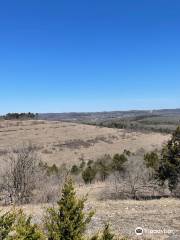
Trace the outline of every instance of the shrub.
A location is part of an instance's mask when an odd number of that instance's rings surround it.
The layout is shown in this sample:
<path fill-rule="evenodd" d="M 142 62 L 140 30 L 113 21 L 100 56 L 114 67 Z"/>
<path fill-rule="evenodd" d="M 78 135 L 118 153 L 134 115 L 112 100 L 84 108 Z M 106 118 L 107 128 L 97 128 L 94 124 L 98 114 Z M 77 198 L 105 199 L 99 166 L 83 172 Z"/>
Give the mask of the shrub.
<path fill-rule="evenodd" d="M 126 149 L 125 148 L 123 154 L 127 156 L 131 156 L 132 153 L 130 153 L 132 152 Z"/>
<path fill-rule="evenodd" d="M 56 164 L 51 165 L 53 166 L 48 166 L 47 173 L 49 175 L 58 175 L 59 171 L 59 169 L 56 165 Z"/>
<path fill-rule="evenodd" d="M 94 162 L 93 160 L 89 160 L 87 164 L 87 166 L 92 166 Z"/>
<path fill-rule="evenodd" d="M 71 169 L 71 174 L 76 175 L 78 175 L 80 170 L 78 166 L 77 165 L 73 165 Z"/>
<path fill-rule="evenodd" d="M 7 237 L 7 240 L 22 240 L 45 240 L 45 236 L 43 236 L 43 234 L 41 230 L 37 227 L 37 225 L 31 223 L 31 217 L 26 217 L 24 213 L 20 210 L 16 216 L 16 220 L 14 226 L 12 226 L 12 230 Z"/>
<path fill-rule="evenodd" d="M 86 184 L 90 183 L 90 185 L 95 178 L 97 171 L 96 170 L 93 166 L 90 166 L 86 167 L 86 168 L 82 173 L 82 177 L 83 179 Z"/>
<path fill-rule="evenodd" d="M 116 171 L 120 172 L 125 168 L 123 167 L 124 163 L 128 161 L 127 157 L 123 154 L 115 154 L 112 161 L 112 168 L 115 172 Z"/>
<path fill-rule="evenodd" d="M 152 168 L 153 170 L 157 170 L 159 166 L 159 157 L 157 153 L 155 152 L 152 152 L 145 154 L 144 157 L 145 164 L 147 168 Z"/>
<path fill-rule="evenodd" d="M 101 181 L 105 181 L 110 174 L 111 170 L 111 160 L 112 162 L 111 156 L 107 155 L 104 155 L 104 156 L 97 160 L 94 165 L 96 169 L 100 176 L 101 180 Z"/>
<path fill-rule="evenodd" d="M 58 200 L 58 209 L 52 208 L 47 209 L 47 212 L 45 218 L 45 226 L 48 238 L 48 239 L 57 240 L 79 240 L 83 239 L 83 236 L 86 229 L 87 224 L 89 223 L 93 215 L 93 212 L 89 212 L 86 217 L 84 211 L 83 213 L 84 205 L 86 200 L 85 198 L 81 199 L 77 199 L 73 184 L 71 179 L 67 180 L 62 191 L 62 196 L 60 200 L 59 202 Z"/>
<path fill-rule="evenodd" d="M 1 216 L 0 219 L 0 239 L 9 240 L 45 240 L 45 237 L 42 232 L 37 226 L 37 225 L 31 223 L 31 217 L 26 218 L 26 217 L 22 211 L 21 210 L 16 212 L 14 209 L 12 212 L 8 212 Z"/>

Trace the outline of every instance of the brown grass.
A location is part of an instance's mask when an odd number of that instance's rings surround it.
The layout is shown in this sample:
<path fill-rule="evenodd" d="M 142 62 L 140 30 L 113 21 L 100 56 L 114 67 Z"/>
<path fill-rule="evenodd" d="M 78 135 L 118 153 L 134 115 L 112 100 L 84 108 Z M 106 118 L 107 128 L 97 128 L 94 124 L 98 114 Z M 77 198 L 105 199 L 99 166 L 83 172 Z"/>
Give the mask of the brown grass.
<path fill-rule="evenodd" d="M 86 206 L 86 210 L 95 209 L 95 214 L 91 223 L 88 230 L 88 234 L 96 232 L 104 225 L 104 222 L 109 222 L 116 233 L 121 235 L 128 236 L 134 239 L 137 239 L 135 233 L 136 227 L 141 227 L 148 231 L 144 235 L 145 238 L 156 239 L 156 240 L 167 239 L 168 234 L 154 234 L 149 231 L 152 230 L 171 230 L 174 235 L 180 236 L 180 200 L 169 198 L 170 199 L 165 199 L 146 201 L 124 200 L 119 200 L 97 201 L 97 195 L 99 195 L 104 187 L 104 184 L 100 183 L 98 184 L 78 187 L 78 194 L 83 195 L 88 193 L 88 200 Z M 41 223 L 43 217 L 44 209 L 50 205 L 27 205 L 22 207 L 25 213 L 33 215 L 33 220 L 38 223 Z M 10 209 L 10 207 L 4 207 L 2 211 L 6 211 Z"/>
<path fill-rule="evenodd" d="M 158 133 L 151 133 L 129 132 L 125 130 L 111 129 L 85 125 L 60 122 L 36 121 L 0 121 L 0 162 L 8 148 L 21 144 L 24 141 L 30 141 L 36 144 L 37 149 L 42 156 L 42 159 L 50 164 L 56 163 L 59 167 L 62 163 L 66 163 L 70 164 L 75 163 L 82 157 L 86 159 L 96 159 L 105 154 L 110 154 L 121 153 L 125 149 L 135 152 L 142 153 L 161 147 L 163 143 L 169 139 L 169 135 L 165 135 Z M 169 230 L 173 230 L 175 234 L 180 235 L 178 231 L 180 228 L 180 200 L 174 199 L 165 199 L 146 201 L 124 200 L 114 200 L 100 201 L 102 192 L 108 191 L 108 187 L 106 183 L 98 183 L 88 186 L 81 185 L 77 186 L 79 195 L 84 195 L 88 193 L 88 201 L 86 207 L 95 209 L 96 213 L 93 219 L 92 225 L 90 226 L 88 231 L 93 233 L 103 225 L 104 221 L 110 221 L 113 229 L 118 233 L 136 238 L 134 231 L 136 227 L 140 226 L 148 230 L 159 230 L 164 229 Z M 41 223 L 44 209 L 47 205 L 27 205 L 22 207 L 27 214 L 32 214 L 34 222 Z M 146 237 L 159 240 L 168 238 L 167 234 L 146 234 Z M 12 207 L 2 207 L 4 212 Z"/>
<path fill-rule="evenodd" d="M 40 147 L 42 156 L 44 160 L 51 164 L 55 163 L 60 166 L 63 163 L 73 163 L 78 161 L 83 155 L 85 159 L 96 159 L 105 154 L 110 154 L 121 153 L 125 148 L 135 153 L 141 149 L 145 149 L 147 151 L 160 147 L 169 137 L 169 135 L 165 135 L 158 133 L 147 133 L 129 132 L 125 130 L 111 129 L 85 125 L 60 122 L 36 121 L 1 121 L 0 124 L 2 126 L 0 130 L 0 151 L 3 151 L 10 147 L 20 144 L 24 141 L 31 141 Z"/>

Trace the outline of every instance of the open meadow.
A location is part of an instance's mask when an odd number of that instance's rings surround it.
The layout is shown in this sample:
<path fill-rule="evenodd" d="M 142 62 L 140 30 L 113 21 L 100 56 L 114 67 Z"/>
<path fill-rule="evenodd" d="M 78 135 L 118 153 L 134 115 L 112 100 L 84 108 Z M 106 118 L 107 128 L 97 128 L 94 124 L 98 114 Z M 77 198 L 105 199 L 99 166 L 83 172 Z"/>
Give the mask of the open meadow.
<path fill-rule="evenodd" d="M 96 159 L 106 154 L 111 154 L 122 153 L 126 149 L 134 153 L 139 152 L 145 153 L 152 150 L 161 148 L 164 143 L 166 143 L 170 135 L 157 133 L 144 133 L 140 132 L 108 128 L 74 123 L 55 121 L 30 120 L 28 121 L 1 121 L 0 123 L 0 158 L 10 148 L 21 144 L 24 142 L 30 141 L 37 146 L 38 152 L 42 155 L 42 160 L 50 164 L 56 163 L 54 164 L 60 165 L 63 163 L 70 164 L 77 163 L 82 157 L 86 160 L 92 159 Z"/>
<path fill-rule="evenodd" d="M 167 134 L 144 132 L 139 132 L 101 127 L 67 122 L 55 121 L 32 120 L 24 121 L 6 121 L 2 120 L 0 123 L 0 165 L 2 171 L 8 152 L 12 147 L 16 147 L 24 142 L 30 142 L 34 144 L 42 162 L 46 162 L 50 166 L 54 164 L 60 166 L 63 164 L 70 168 L 73 164 L 78 164 L 82 158 L 84 161 L 95 160 L 101 157 L 105 154 L 113 155 L 117 153 L 121 154 L 125 149 L 139 156 L 143 156 L 146 152 L 161 148 L 171 136 Z M 103 226 L 104 222 L 110 222 L 113 230 L 117 233 L 124 236 L 129 236 L 136 239 L 135 230 L 136 227 L 142 227 L 145 231 L 144 236 L 153 239 L 166 239 L 171 235 L 175 237 L 170 239 L 179 239 L 174 236 L 179 236 L 180 222 L 180 202 L 178 199 L 166 198 L 151 200 L 115 199 L 106 196 L 114 193 L 116 186 L 112 177 L 109 181 L 102 182 L 97 180 L 91 184 L 85 184 L 75 176 L 76 185 L 76 189 L 79 196 L 88 195 L 88 200 L 86 204 L 86 209 L 95 209 L 96 212 L 92 222 L 87 232 L 91 233 L 98 231 L 99 227 Z M 41 224 L 43 217 L 44 207 L 50 206 L 55 203 L 44 203 L 38 202 L 19 206 L 28 214 L 32 214 L 34 222 Z M 5 206 L 1 205 L 2 212 L 9 210 L 13 206 Z M 165 230 L 170 232 L 161 233 Z M 152 231 L 161 231 L 154 233 Z"/>

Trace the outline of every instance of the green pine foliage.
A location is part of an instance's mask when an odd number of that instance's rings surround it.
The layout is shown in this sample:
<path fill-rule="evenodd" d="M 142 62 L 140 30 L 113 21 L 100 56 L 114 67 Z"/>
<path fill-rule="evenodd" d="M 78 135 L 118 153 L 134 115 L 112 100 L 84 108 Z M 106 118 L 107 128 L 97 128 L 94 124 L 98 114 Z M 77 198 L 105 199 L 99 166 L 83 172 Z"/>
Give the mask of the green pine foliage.
<path fill-rule="evenodd" d="M 87 166 L 86 168 L 82 173 L 82 177 L 85 183 L 87 184 L 91 184 L 94 179 L 95 179 L 97 172 L 94 166 Z"/>
<path fill-rule="evenodd" d="M 55 165 L 57 164 L 53 164 L 53 165 L 48 167 L 47 172 L 47 173 L 49 176 L 52 175 L 58 175 L 59 171 L 59 168 Z"/>
<path fill-rule="evenodd" d="M 6 238 L 11 231 L 12 229 L 13 224 L 15 223 L 16 215 L 14 211 L 10 212 L 8 212 L 0 216 L 0 239 L 6 239 Z"/>
<path fill-rule="evenodd" d="M 62 196 L 58 202 L 57 208 L 48 208 L 45 216 L 44 223 L 44 234 L 42 231 L 37 225 L 32 223 L 31 217 L 27 217 L 22 211 L 12 211 L 0 216 L 0 239 L 3 240 L 87 240 L 85 233 L 86 228 L 90 221 L 94 213 L 91 211 L 85 214 L 84 210 L 86 198 L 79 199 L 77 198 L 73 183 L 71 179 L 67 179 L 64 185 L 62 192 Z M 111 233 L 110 228 L 108 224 L 106 224 L 102 234 L 97 234 L 87 239 L 92 240 L 117 240 L 114 234 Z M 126 238 L 120 239 L 125 240 Z"/>
<path fill-rule="evenodd" d="M 168 141 L 167 145 L 163 148 L 161 156 L 159 169 L 157 171 L 157 176 L 158 178 L 162 184 L 166 181 L 168 181 L 169 190 L 172 192 L 174 190 L 175 190 L 180 178 L 180 125 L 173 134 L 171 139 Z"/>
<path fill-rule="evenodd" d="M 115 154 L 112 161 L 112 168 L 114 171 L 118 171 L 119 172 L 123 171 L 124 167 L 124 165 L 123 167 L 124 163 L 128 161 L 127 156 L 126 158 L 125 154 Z"/>
<path fill-rule="evenodd" d="M 16 217 L 16 221 L 13 227 L 12 226 L 12 231 L 11 231 L 6 239 L 9 240 L 44 240 L 46 239 L 42 232 L 38 227 L 37 225 L 32 223 L 31 221 L 31 217 L 26 217 L 24 213 L 20 210 L 17 215 Z"/>
<path fill-rule="evenodd" d="M 80 168 L 75 164 L 74 164 L 71 169 L 71 174 L 74 175 L 78 175 L 80 171 Z"/>
<path fill-rule="evenodd" d="M 31 217 L 26 218 L 25 214 L 20 210 L 21 211 L 17 211 L 13 210 L 12 212 L 8 212 L 0 217 L 0 239 L 5 240 L 44 240 L 46 239 L 41 230 L 34 224 L 32 224 L 31 219 Z"/>
<path fill-rule="evenodd" d="M 145 164 L 147 168 L 152 168 L 153 170 L 157 170 L 159 166 L 159 157 L 157 153 L 153 151 L 152 152 L 145 154 L 144 157 Z"/>
<path fill-rule="evenodd" d="M 90 213 L 85 214 L 83 210 L 86 199 L 85 198 L 81 199 L 76 198 L 76 193 L 71 179 L 70 179 L 65 182 L 65 183 L 64 187 L 62 191 L 62 196 L 58 203 L 58 208 L 51 208 L 47 209 L 47 211 L 45 219 L 45 226 L 48 237 L 49 240 L 80 240 L 84 239 L 84 233 L 86 229 L 87 225 L 90 221 L 93 215 L 93 212 L 88 212 Z"/>
<path fill-rule="evenodd" d="M 111 163 L 112 159 L 110 155 L 104 155 L 104 156 L 98 159 L 95 163 L 95 168 L 96 168 L 101 180 L 101 181 L 105 181 L 107 179 L 111 172 Z"/>
<path fill-rule="evenodd" d="M 77 175 L 81 174 L 82 178 L 86 184 L 90 184 L 94 181 L 92 180 L 98 179 L 102 181 L 105 181 L 108 177 L 111 174 L 116 171 L 121 172 L 125 171 L 124 170 L 124 165 L 128 160 L 128 156 L 130 156 L 131 152 L 125 149 L 123 154 L 115 154 L 113 158 L 108 154 L 106 154 L 103 156 L 97 159 L 96 161 L 90 160 L 87 163 L 83 160 L 85 159 L 81 160 L 81 164 L 79 166 L 77 165 L 73 165 L 70 172 L 73 175 Z"/>
<path fill-rule="evenodd" d="M 132 155 L 131 151 L 130 151 L 126 149 L 125 148 L 123 154 L 129 157 L 130 156 Z"/>

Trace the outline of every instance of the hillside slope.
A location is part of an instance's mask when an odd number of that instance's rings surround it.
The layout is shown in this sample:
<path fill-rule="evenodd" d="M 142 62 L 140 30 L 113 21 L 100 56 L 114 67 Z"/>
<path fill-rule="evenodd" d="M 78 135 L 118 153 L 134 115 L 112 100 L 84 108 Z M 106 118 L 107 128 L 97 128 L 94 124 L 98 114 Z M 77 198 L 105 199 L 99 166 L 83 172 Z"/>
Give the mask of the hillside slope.
<path fill-rule="evenodd" d="M 42 160 L 46 161 L 51 164 L 55 163 L 60 166 L 63 163 L 73 163 L 79 161 L 80 158 L 89 159 L 95 159 L 105 154 L 111 154 L 120 153 L 125 149 L 135 152 L 140 151 L 149 151 L 155 148 L 160 148 L 164 142 L 168 141 L 169 135 L 157 133 L 146 133 L 131 131 L 101 127 L 80 124 L 63 122 L 45 121 L 32 121 L 0 121 L 0 156 L 2 157 L 8 148 L 21 144 L 25 141 L 30 141 L 36 144 L 38 150 L 42 157 Z"/>

